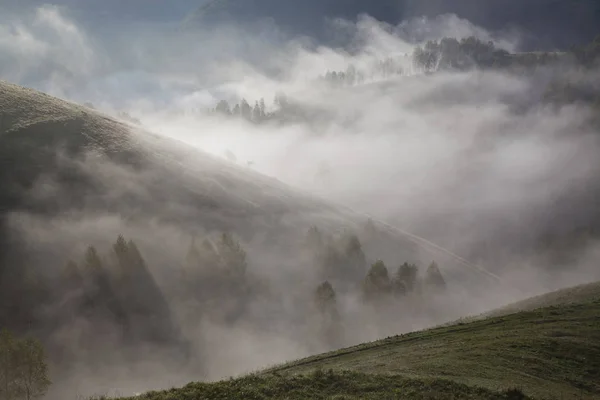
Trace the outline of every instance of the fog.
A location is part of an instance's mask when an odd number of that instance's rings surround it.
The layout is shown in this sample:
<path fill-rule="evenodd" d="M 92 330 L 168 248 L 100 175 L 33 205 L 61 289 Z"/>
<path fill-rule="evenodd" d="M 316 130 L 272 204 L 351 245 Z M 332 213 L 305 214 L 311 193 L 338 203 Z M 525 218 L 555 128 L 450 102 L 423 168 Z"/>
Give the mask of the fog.
<path fill-rule="evenodd" d="M 246 373 L 313 353 L 433 326 L 553 289 L 600 279 L 596 261 L 600 250 L 592 240 L 584 241 L 565 258 L 538 246 L 544 236 L 573 231 L 598 219 L 592 200 L 597 192 L 599 137 L 590 121 L 593 111 L 583 104 L 555 107 L 541 103 L 541 87 L 559 73 L 594 82 L 594 73 L 571 69 L 540 68 L 534 75 L 495 71 L 441 72 L 427 74 L 416 68 L 411 57 L 415 47 L 430 39 L 476 37 L 512 52 L 520 49 L 519 35 L 491 32 L 453 15 L 408 20 L 393 26 L 363 15 L 355 21 L 331 20 L 331 29 L 338 33 L 339 47 L 328 47 L 305 37 L 290 38 L 271 22 L 247 32 L 228 24 L 208 31 L 200 28 L 181 30 L 165 24 L 136 24 L 111 33 L 90 31 L 66 8 L 46 5 L 0 15 L 0 78 L 82 104 L 91 103 L 95 109 L 116 117 L 123 111 L 142 122 L 131 126 L 138 144 L 154 156 L 174 154 L 170 162 L 182 164 L 187 175 L 180 178 L 149 163 L 136 168 L 93 154 L 75 161 L 61 154 L 62 167 L 80 171 L 102 189 L 102 202 L 118 207 L 98 208 L 98 192 L 84 194 L 78 211 L 49 217 L 20 211 L 10 214 L 9 227 L 29 245 L 31 264 L 45 264 L 44 275 L 55 276 L 67 260 L 80 258 L 90 243 L 105 253 L 119 233 L 136 241 L 188 345 L 184 350 L 142 342 L 121 346 L 110 324 L 95 349 L 87 355 L 77 347 L 86 334 L 103 330 L 80 317 L 47 333 L 49 342 L 70 346 L 78 361 L 68 366 L 54 359 L 56 382 L 49 397 L 101 394 L 127 394 Z M 322 281 L 299 246 L 309 227 L 360 230 L 369 217 L 391 230 L 398 245 L 364 245 L 368 262 L 383 258 L 392 274 L 403 260 L 425 266 L 436 259 L 449 285 L 444 295 L 432 294 L 427 301 L 384 304 L 375 313 L 355 292 L 335 287 L 343 331 L 333 342 L 322 340 L 309 316 L 313 290 Z M 248 270 L 259 294 L 247 297 L 243 313 L 232 322 L 216 316 L 229 305 L 205 303 L 216 312 L 197 312 L 195 301 L 184 296 L 180 271 L 193 236 L 200 242 L 206 235 L 216 238 L 224 230 L 232 230 L 248 253 Z M 256 123 L 208 112 L 224 99 L 231 104 L 264 100 L 269 113 L 281 107 L 272 100 L 282 93 L 309 116 L 292 121 Z M 39 180 L 29 195 L 37 201 L 68 202 L 69 195 L 50 173 Z M 344 71 L 351 65 L 367 74 L 363 82 L 353 86 L 336 87 L 320 79 L 329 71 Z M 208 196 L 219 203 L 220 209 L 195 209 L 184 190 Z M 377 69 L 379 61 L 394 57 L 403 69 L 390 77 Z M 178 148 L 194 147 L 206 153 L 174 153 L 162 144 L 166 138 L 176 140 Z M 41 311 L 45 317 L 59 312 L 54 304 Z M 160 135 L 152 139 L 140 130 Z"/>

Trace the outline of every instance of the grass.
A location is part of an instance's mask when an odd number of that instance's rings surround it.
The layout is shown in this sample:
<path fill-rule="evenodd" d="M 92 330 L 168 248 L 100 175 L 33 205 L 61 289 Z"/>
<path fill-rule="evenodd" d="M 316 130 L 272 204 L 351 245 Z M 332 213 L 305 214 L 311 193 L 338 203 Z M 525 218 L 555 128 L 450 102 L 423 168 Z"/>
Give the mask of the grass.
<path fill-rule="evenodd" d="M 151 392 L 135 398 L 151 400 L 234 399 L 261 399 L 274 398 L 297 399 L 362 399 L 377 398 L 424 399 L 600 399 L 600 282 L 559 291 L 520 302 L 492 313 L 497 315 L 468 322 L 393 337 L 292 362 L 241 378 L 212 383 L 192 383 L 180 389 L 158 392 Z M 512 314 L 510 310 L 524 310 Z"/>
<path fill-rule="evenodd" d="M 425 400 L 444 399 L 459 399 L 508 400 L 527 399 L 516 389 L 500 392 L 495 392 L 487 389 L 473 387 L 446 380 L 418 380 L 386 375 L 377 375 L 352 372 L 316 371 L 310 374 L 299 376 L 255 375 L 214 383 L 192 383 L 183 388 L 160 392 L 152 392 L 129 399 L 158 400 L 240 399 L 272 399 L 276 398 L 295 399 L 380 399 L 384 398 Z"/>
<path fill-rule="evenodd" d="M 496 389 L 519 387 L 528 395 L 540 398 L 600 398 L 600 300 L 593 300 L 588 302 L 555 306 L 424 331 L 389 338 L 379 341 L 308 358 L 270 369 L 269 373 L 288 374 L 305 374 L 316 369 L 350 370 L 363 373 L 400 375 L 417 379 L 434 379 L 441 378 L 470 385 Z"/>

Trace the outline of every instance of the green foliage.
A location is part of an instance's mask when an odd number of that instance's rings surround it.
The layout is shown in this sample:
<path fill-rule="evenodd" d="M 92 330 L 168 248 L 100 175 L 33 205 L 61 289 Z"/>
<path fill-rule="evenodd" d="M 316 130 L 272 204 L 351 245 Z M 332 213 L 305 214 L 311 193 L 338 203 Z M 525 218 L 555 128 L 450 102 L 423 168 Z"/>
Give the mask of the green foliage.
<path fill-rule="evenodd" d="M 44 348 L 39 341 L 30 338 L 22 339 L 16 339 L 10 332 L 3 330 L 0 334 L 0 400 L 16 400 L 21 399 L 30 400 L 42 397 L 47 391 L 51 383 L 48 376 L 48 370 Z"/>

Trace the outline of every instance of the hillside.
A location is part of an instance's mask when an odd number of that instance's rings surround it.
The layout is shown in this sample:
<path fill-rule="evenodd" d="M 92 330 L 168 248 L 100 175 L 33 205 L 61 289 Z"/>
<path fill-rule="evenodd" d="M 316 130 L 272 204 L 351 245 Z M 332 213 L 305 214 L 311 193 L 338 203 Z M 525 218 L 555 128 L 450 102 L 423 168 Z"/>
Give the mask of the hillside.
<path fill-rule="evenodd" d="M 575 288 L 555 292 L 520 303 L 523 309 L 535 308 L 534 304 L 546 307 L 527 311 L 398 336 L 380 341 L 309 358 L 271 369 L 269 373 L 288 374 L 302 374 L 319 369 L 350 370 L 364 373 L 387 374 L 399 374 L 413 378 L 443 378 L 458 382 L 492 389 L 514 387 L 522 388 L 527 395 L 543 398 L 568 398 L 575 395 L 584 398 L 596 398 L 600 393 L 600 363 L 600 348 L 598 344 L 600 329 L 596 320 L 600 307 L 598 292 L 600 285 L 596 283 L 583 288 Z M 491 312 L 491 315 L 502 314 L 508 311 Z"/>
<path fill-rule="evenodd" d="M 0 327 L 40 338 L 46 347 L 54 372 L 51 398 L 63 398 L 61 391 L 80 375 L 79 364 L 91 369 L 82 395 L 96 392 L 107 384 L 148 389 L 148 381 L 160 388 L 175 382 L 181 384 L 202 375 L 209 364 L 215 377 L 332 348 L 317 334 L 304 332 L 314 290 L 323 280 L 339 278 L 350 286 L 359 284 L 368 270 L 367 259 L 384 258 L 395 269 L 403 262 L 418 259 L 421 248 L 419 239 L 367 218 L 352 211 L 299 192 L 278 181 L 170 139 L 155 135 L 96 111 L 16 85 L 0 82 L 0 221 Z M 301 250 L 309 227 L 315 225 L 325 233 L 356 232 L 369 228 L 373 243 L 366 237 L 353 241 L 357 264 L 353 275 L 340 270 L 324 271 L 314 258 Z M 254 344 L 266 347 L 273 337 L 299 346 L 284 346 L 272 354 L 244 358 L 240 353 Z M 151 365 L 161 369 L 178 368 L 185 371 L 174 378 L 148 374 Z M 223 351 L 211 342 L 223 340 L 219 345 L 228 347 L 228 357 L 240 361 L 235 366 L 222 362 Z M 336 248 L 327 263 L 340 266 Z M 468 262 L 450 255 L 451 267 Z M 426 242 L 428 259 L 432 252 L 444 253 Z M 240 350 L 241 337 L 252 343 Z M 207 324 L 214 330 L 197 331 Z M 125 375 L 114 365 L 128 370 Z"/>
<path fill-rule="evenodd" d="M 549 293 L 520 303 L 525 309 L 534 304 L 546 307 L 472 322 L 407 334 L 307 358 L 269 369 L 261 373 L 232 380 L 209 384 L 193 383 L 179 390 L 149 393 L 138 398 L 156 400 L 171 398 L 328 398 L 333 395 L 348 398 L 379 398 L 393 394 L 408 399 L 476 398 L 481 399 L 513 399 L 524 398 L 510 388 L 517 388 L 533 398 L 548 399 L 577 398 L 588 399 L 597 398 L 600 393 L 600 328 L 596 319 L 600 311 L 599 282 Z"/>

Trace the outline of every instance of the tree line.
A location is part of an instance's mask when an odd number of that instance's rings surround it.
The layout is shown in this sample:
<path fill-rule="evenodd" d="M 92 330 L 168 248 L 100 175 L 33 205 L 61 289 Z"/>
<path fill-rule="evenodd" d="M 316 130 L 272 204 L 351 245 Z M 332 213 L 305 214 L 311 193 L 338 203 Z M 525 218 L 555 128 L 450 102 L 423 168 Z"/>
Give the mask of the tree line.
<path fill-rule="evenodd" d="M 12 333 L 5 329 L 0 332 L 0 400 L 30 400 L 43 397 L 51 384 L 48 375 L 48 369 L 46 355 L 45 351 L 40 341 L 32 338 L 17 338 Z"/>

